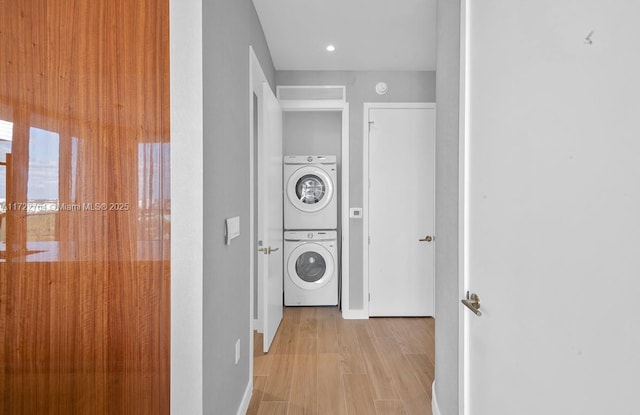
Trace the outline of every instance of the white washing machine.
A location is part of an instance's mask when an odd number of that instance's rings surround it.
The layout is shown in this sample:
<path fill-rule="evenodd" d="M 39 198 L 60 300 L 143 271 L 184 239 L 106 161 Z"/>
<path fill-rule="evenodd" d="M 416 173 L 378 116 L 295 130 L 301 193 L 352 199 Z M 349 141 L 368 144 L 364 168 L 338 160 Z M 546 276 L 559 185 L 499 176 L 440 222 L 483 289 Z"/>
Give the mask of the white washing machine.
<path fill-rule="evenodd" d="M 284 172 L 283 176 L 284 184 L 284 229 L 291 230 L 307 229 L 311 230 L 326 229 L 337 229 L 337 171 L 336 156 L 284 156 Z"/>
<path fill-rule="evenodd" d="M 284 231 L 284 271 L 285 275 L 284 282 L 284 305 L 289 306 L 334 306 L 338 304 L 338 265 L 337 260 L 338 256 L 337 231 L 330 231 L 311 230 L 307 231 Z"/>

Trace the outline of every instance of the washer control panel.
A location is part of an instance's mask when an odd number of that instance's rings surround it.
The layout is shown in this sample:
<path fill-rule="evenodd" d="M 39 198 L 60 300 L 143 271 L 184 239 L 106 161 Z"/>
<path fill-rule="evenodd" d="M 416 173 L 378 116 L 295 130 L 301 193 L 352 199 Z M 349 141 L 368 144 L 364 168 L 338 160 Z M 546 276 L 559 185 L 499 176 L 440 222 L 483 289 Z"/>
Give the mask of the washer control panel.
<path fill-rule="evenodd" d="M 330 230 L 326 231 L 284 231 L 284 240 L 289 241 L 300 241 L 311 240 L 324 241 L 337 240 L 337 231 Z"/>

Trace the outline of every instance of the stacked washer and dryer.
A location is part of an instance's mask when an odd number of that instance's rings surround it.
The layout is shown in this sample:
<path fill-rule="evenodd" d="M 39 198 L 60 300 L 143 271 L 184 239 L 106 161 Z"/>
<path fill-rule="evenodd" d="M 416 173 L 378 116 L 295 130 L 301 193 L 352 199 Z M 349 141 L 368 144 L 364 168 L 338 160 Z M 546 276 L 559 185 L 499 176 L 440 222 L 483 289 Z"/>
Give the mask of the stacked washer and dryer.
<path fill-rule="evenodd" d="M 337 228 L 338 207 L 337 198 L 337 165 L 336 156 L 284 156 L 284 163 L 284 262 L 284 305 L 289 306 L 334 306 L 338 304 L 338 251 Z"/>

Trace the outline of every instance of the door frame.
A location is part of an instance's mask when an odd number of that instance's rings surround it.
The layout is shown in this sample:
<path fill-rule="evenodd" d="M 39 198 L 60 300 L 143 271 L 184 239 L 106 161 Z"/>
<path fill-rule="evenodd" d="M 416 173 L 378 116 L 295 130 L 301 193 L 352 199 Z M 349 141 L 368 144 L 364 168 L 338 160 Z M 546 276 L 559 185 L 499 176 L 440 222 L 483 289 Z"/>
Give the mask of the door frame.
<path fill-rule="evenodd" d="M 257 227 L 254 219 L 256 214 L 255 208 L 257 184 L 255 178 L 256 173 L 255 168 L 256 164 L 257 150 L 254 146 L 255 139 L 254 134 L 254 111 L 260 111 L 262 107 L 262 86 L 264 82 L 268 82 L 253 47 L 249 45 L 249 97 L 248 95 L 250 109 L 249 114 L 249 139 L 250 167 L 249 174 L 250 178 L 249 195 L 249 232 L 250 238 L 249 247 L 250 251 L 249 268 L 250 292 L 249 333 L 249 345 L 250 357 L 249 366 L 250 370 L 248 391 L 253 389 L 253 369 L 254 359 L 253 355 L 254 345 L 254 330 L 264 330 L 261 326 L 265 323 L 260 317 L 259 311 L 261 304 L 258 304 L 258 310 L 254 310 L 254 303 L 256 300 L 254 293 L 255 288 L 254 281 L 254 277 L 257 265 L 254 260 L 257 247 L 255 241 L 257 234 Z M 253 95 L 257 95 L 258 109 L 254 108 Z M 254 312 L 258 311 L 258 318 L 254 320 Z M 260 113 L 258 112 L 258 126 L 260 123 Z M 258 290 L 258 302 L 262 297 Z M 258 275 L 258 284 L 260 279 L 260 275 Z"/>
<path fill-rule="evenodd" d="M 342 310 L 342 317 L 345 319 L 351 319 L 360 318 L 358 313 L 351 310 L 349 300 L 349 247 L 350 241 L 349 204 L 349 103 L 342 100 L 281 100 L 282 113 L 292 111 L 317 111 L 340 112 L 342 120 L 341 155 L 341 178 L 340 183 L 341 205 L 341 245 L 339 267 L 341 278 L 341 294 L 340 299 Z"/>
<path fill-rule="evenodd" d="M 362 185 L 363 191 L 363 202 L 362 213 L 363 225 L 362 229 L 363 253 L 363 261 L 362 265 L 363 273 L 363 290 L 362 294 L 363 302 L 363 308 L 359 314 L 361 319 L 368 319 L 370 315 L 369 306 L 369 245 L 368 241 L 369 235 L 369 211 L 368 213 L 369 202 L 369 109 L 432 109 L 436 110 L 436 102 L 428 102 L 396 103 L 365 102 L 363 105 L 363 177 Z M 435 203 L 434 205 L 433 222 L 435 227 Z M 432 162 L 436 161 L 435 150 Z M 434 319 L 435 317 L 435 297 L 434 295 Z M 434 139 L 434 151 L 437 144 Z M 434 171 L 434 182 L 435 180 L 435 169 Z"/>
<path fill-rule="evenodd" d="M 202 290 L 203 284 L 204 175 L 203 142 L 204 133 L 203 68 L 203 35 L 202 2 L 192 1 L 169 0 L 170 40 L 170 180 L 174 185 L 171 189 L 171 268 L 170 391 L 170 401 L 171 413 L 203 414 L 203 387 L 204 363 L 203 353 L 204 325 L 203 315 L 204 303 Z M 177 186 L 180 182 L 188 185 Z"/>
<path fill-rule="evenodd" d="M 468 128 L 468 112 L 469 92 L 467 87 L 469 80 L 469 44 L 468 33 L 470 0 L 462 0 L 460 10 L 460 54 L 459 77 L 459 87 L 458 170 L 458 286 L 459 298 L 464 298 L 464 291 L 468 284 L 467 260 L 468 246 L 467 248 L 468 232 L 467 220 L 468 216 L 468 157 L 466 149 L 469 143 Z M 471 313 L 459 305 L 458 321 L 458 411 L 459 415 L 469 414 L 469 408 L 465 404 L 468 400 L 469 385 L 468 366 L 469 358 L 468 326 Z"/>
<path fill-rule="evenodd" d="M 251 46 L 249 46 L 249 60 L 250 64 L 249 85 L 249 97 L 250 115 L 249 126 L 250 130 L 249 139 L 250 167 L 250 184 L 249 188 L 250 194 L 250 218 L 249 223 L 250 245 L 250 303 L 251 337 L 253 341 L 253 330 L 261 331 L 263 322 L 260 315 L 260 308 L 258 304 L 258 310 L 254 309 L 255 301 L 261 298 L 260 291 L 256 300 L 254 292 L 256 288 L 254 278 L 257 266 L 254 253 L 257 248 L 255 242 L 257 235 L 257 225 L 255 222 L 256 208 L 256 193 L 257 187 L 255 167 L 258 165 L 257 160 L 257 148 L 255 148 L 256 140 L 254 133 L 260 125 L 260 115 L 259 111 L 262 107 L 262 88 L 263 82 L 268 82 L 255 52 Z M 254 126 L 254 112 L 258 110 L 257 116 L 258 126 Z M 257 98 L 258 108 L 254 108 L 254 102 L 253 97 L 255 93 Z M 256 314 L 257 318 L 253 319 Z"/>

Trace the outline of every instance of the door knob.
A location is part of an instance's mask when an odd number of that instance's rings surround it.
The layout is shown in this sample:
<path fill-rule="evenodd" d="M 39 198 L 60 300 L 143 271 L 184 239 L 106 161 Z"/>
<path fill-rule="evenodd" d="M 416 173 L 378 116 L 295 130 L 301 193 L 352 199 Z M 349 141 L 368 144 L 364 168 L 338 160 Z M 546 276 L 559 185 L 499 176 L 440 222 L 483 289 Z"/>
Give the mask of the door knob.
<path fill-rule="evenodd" d="M 259 252 L 263 252 L 266 255 L 272 254 L 271 253 L 279 250 L 279 248 L 273 248 L 270 246 L 266 248 L 259 248 L 258 250 Z"/>
<path fill-rule="evenodd" d="M 429 242 L 431 242 L 433 239 L 433 237 L 429 235 L 425 236 L 425 238 L 419 239 L 419 241 L 424 242 L 424 241 Z"/>
<path fill-rule="evenodd" d="M 468 290 L 467 292 L 466 299 L 462 299 L 461 302 L 475 314 L 480 317 L 482 314 L 480 310 L 480 301 L 478 295 L 474 293 L 470 294 Z"/>

